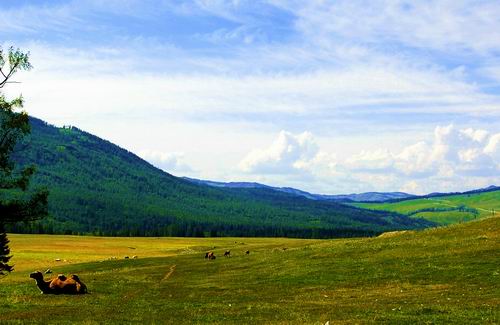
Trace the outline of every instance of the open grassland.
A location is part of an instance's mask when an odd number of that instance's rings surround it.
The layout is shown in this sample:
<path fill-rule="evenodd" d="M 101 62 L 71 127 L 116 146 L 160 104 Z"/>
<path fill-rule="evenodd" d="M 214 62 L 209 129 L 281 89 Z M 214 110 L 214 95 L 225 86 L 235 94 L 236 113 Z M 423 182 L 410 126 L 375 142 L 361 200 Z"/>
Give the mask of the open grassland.
<path fill-rule="evenodd" d="M 417 232 L 393 232 L 374 238 L 330 240 L 255 239 L 241 238 L 204 239 L 169 238 L 109 238 L 23 235 L 10 235 L 17 271 L 0 281 L 0 323 L 134 323 L 180 324 L 191 323 L 224 323 L 235 324 L 268 323 L 285 324 L 364 323 L 381 322 L 403 324 L 427 323 L 494 324 L 500 322 L 500 217 L 493 217 L 467 223 Z M 61 296 L 41 295 L 28 274 L 31 270 L 51 267 L 55 273 L 78 273 L 92 293 L 84 296 Z M 212 261 L 205 260 L 202 255 L 211 248 L 218 257 Z M 225 249 L 230 249 L 233 256 L 228 258 L 221 257 Z M 138 255 L 139 259 L 123 259 L 124 255 Z M 118 260 L 107 260 L 114 255 Z"/>
<path fill-rule="evenodd" d="M 357 203 L 352 205 L 364 208 L 375 210 L 381 210 L 397 212 L 403 214 L 409 215 L 414 218 L 423 218 L 443 225 L 447 225 L 496 215 L 500 215 L 500 190 L 491 192 L 459 195 L 454 195 L 432 198 L 416 199 L 390 203 Z M 437 211 L 427 211 L 434 208 Z"/>

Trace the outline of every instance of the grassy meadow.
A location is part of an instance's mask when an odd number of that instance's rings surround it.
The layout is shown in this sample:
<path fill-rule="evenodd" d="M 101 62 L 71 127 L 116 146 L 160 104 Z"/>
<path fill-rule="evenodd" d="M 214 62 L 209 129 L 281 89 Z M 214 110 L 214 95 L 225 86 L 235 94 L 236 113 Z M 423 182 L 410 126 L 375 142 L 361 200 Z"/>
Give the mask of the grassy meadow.
<path fill-rule="evenodd" d="M 352 205 L 369 209 L 391 211 L 409 215 L 413 218 L 423 218 L 437 223 L 442 225 L 446 225 L 468 221 L 496 215 L 500 215 L 500 191 L 493 191 L 491 192 L 457 195 L 452 195 L 440 197 L 406 200 L 398 202 L 374 203 L 357 203 Z M 425 211 L 429 209 L 443 210 L 450 209 L 450 211 Z M 470 212 L 473 208 L 476 213 Z M 466 209 L 459 209 L 461 207 Z"/>
<path fill-rule="evenodd" d="M 492 217 L 466 223 L 416 232 L 411 231 L 386 233 L 376 238 L 325 240 L 304 240 L 272 238 L 117 238 L 29 235 L 9 235 L 17 271 L 0 280 L 0 323 L 67 323 L 111 323 L 202 324 L 206 323 L 241 324 L 265 323 L 282 324 L 342 324 L 382 322 L 400 324 L 430 323 L 493 324 L 500 323 L 500 217 Z M 50 268 L 56 273 L 77 273 L 89 288 L 90 294 L 79 296 L 41 295 L 33 280 L 27 276 L 32 271 Z M 214 250 L 217 260 L 208 261 L 203 258 L 206 250 Z M 233 256 L 225 259 L 222 255 L 229 248 Z M 123 259 L 136 254 L 138 259 Z"/>

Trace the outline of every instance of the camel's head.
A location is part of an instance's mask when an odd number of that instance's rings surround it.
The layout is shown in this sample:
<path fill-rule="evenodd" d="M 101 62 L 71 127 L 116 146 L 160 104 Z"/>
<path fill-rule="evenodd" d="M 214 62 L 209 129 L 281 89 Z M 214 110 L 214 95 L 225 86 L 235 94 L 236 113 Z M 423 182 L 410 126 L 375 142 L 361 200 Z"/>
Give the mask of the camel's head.
<path fill-rule="evenodd" d="M 37 271 L 30 273 L 30 278 L 32 278 L 36 280 L 41 279 L 39 280 L 43 280 L 43 276 L 42 272 L 38 271 Z"/>

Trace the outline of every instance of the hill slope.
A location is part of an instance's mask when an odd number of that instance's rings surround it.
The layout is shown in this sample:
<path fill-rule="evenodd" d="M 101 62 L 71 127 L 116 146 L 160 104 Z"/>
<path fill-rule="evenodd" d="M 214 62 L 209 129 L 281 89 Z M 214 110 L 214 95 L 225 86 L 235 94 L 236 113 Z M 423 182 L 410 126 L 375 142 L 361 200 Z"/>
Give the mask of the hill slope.
<path fill-rule="evenodd" d="M 423 198 L 384 203 L 355 203 L 356 206 L 368 209 L 390 211 L 400 213 L 415 218 L 423 218 L 444 225 L 467 221 L 500 214 L 500 190 L 496 187 L 490 189 L 466 192 L 469 194 L 454 194 L 434 196 Z"/>
<path fill-rule="evenodd" d="M 250 239 L 216 238 L 193 239 L 183 238 L 118 238 L 24 235 L 11 235 L 14 260 L 19 270 L 3 280 L 0 289 L 0 322 L 29 323 L 113 323 L 120 324 L 134 322 L 172 324 L 324 324 L 328 321 L 332 324 L 499 324 L 500 292 L 498 285 L 500 274 L 500 218 L 495 217 L 469 223 L 414 232 L 400 232 L 373 238 L 326 240 L 302 240 L 259 238 Z M 56 273 L 78 274 L 92 294 L 79 297 L 57 296 L 41 296 L 32 279 L 26 275 L 36 267 L 42 269 L 49 267 Z M 213 261 L 203 260 L 204 251 L 214 248 L 218 256 L 227 249 L 231 250 L 232 258 L 220 257 Z M 108 260 L 112 256 L 121 256 L 133 253 L 139 255 L 138 259 Z M 53 262 L 56 257 L 62 258 L 64 262 Z M 54 305 L 60 312 L 54 313 Z"/>
<path fill-rule="evenodd" d="M 393 229 L 410 229 L 434 225 L 427 221 L 412 219 L 393 213 L 369 211 L 328 201 L 317 201 L 265 188 L 244 188 L 232 189 L 203 186 L 175 177 L 154 167 L 135 155 L 109 142 L 75 128 L 58 128 L 48 125 L 40 120 L 32 118 L 32 135 L 19 149 L 16 158 L 21 164 L 38 164 L 38 172 L 34 178 L 34 185 L 45 185 L 50 189 L 49 208 L 54 217 L 30 226 L 16 225 L 11 231 L 74 233 L 92 233 L 122 235 L 219 236 L 223 235 L 244 236 L 277 236 L 322 237 L 367 235 Z"/>

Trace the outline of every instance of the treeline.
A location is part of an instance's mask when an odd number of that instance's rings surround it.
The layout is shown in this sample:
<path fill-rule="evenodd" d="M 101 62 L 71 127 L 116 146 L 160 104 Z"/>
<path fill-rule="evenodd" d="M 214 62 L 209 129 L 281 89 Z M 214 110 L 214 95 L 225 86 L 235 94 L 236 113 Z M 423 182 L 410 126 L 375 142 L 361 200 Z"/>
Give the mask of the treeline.
<path fill-rule="evenodd" d="M 422 212 L 442 212 L 457 211 L 466 213 L 470 213 L 474 215 L 479 215 L 479 211 L 477 209 L 465 206 L 466 205 L 460 205 L 456 207 L 434 207 L 424 208 L 416 210 L 406 213 L 407 216 L 411 216 Z"/>
<path fill-rule="evenodd" d="M 234 237 L 279 237 L 321 239 L 334 238 L 369 237 L 378 235 L 381 231 L 376 231 L 363 229 L 347 228 L 324 229 L 322 228 L 305 228 L 270 226 L 250 226 L 244 225 L 200 223 L 191 222 L 175 221 L 168 223 L 164 221 L 152 220 L 141 226 L 134 226 L 130 225 L 95 227 L 92 229 L 82 229 L 77 225 L 70 223 L 58 223 L 53 220 L 46 221 L 37 221 L 29 223 L 20 223 L 9 225 L 7 231 L 14 233 L 37 234 L 91 235 L 95 236 L 128 237 Z"/>

